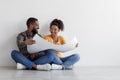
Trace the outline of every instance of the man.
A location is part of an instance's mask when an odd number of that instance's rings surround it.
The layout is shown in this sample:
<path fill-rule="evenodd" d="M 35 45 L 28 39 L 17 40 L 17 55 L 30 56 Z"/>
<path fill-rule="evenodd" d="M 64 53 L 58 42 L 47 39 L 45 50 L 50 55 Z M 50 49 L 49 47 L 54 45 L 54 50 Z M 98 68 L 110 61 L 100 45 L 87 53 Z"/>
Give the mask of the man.
<path fill-rule="evenodd" d="M 51 68 L 51 67 L 50 63 L 53 62 L 58 63 L 56 62 L 57 60 L 55 59 L 57 55 L 56 55 L 55 51 L 51 49 L 43 51 L 36 53 L 28 53 L 27 49 L 27 45 L 30 45 L 35 44 L 35 40 L 32 39 L 37 32 L 39 28 L 39 24 L 38 19 L 31 17 L 27 20 L 26 25 L 27 23 L 27 30 L 23 32 L 20 33 L 17 37 L 17 45 L 19 49 L 19 51 L 15 50 L 12 51 L 11 56 L 13 59 L 17 64 L 17 69 L 24 69 L 29 68 L 27 69 L 42 70 L 50 70 Z M 39 46 L 42 47 L 42 46 L 43 45 Z"/>

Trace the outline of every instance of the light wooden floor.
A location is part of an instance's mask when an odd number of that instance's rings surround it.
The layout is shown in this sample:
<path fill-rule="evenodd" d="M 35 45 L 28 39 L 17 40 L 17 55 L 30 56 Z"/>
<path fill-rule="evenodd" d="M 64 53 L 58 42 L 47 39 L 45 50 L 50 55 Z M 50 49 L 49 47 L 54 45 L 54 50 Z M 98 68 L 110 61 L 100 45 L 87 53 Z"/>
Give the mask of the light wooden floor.
<path fill-rule="evenodd" d="M 0 80 L 120 80 L 120 67 L 77 67 L 72 70 L 59 70 L 43 71 L 27 70 L 16 70 L 15 68 L 5 67 L 0 67 Z"/>

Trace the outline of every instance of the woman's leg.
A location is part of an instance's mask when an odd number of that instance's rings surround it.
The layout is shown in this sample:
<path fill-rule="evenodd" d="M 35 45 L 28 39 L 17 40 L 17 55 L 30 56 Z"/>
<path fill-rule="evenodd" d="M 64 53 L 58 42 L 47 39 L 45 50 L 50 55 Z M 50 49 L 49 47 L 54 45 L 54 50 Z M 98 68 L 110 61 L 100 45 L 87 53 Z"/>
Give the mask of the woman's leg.
<path fill-rule="evenodd" d="M 63 63 L 64 68 L 66 68 L 72 65 L 73 65 L 80 60 L 80 56 L 78 54 L 74 54 L 63 58 L 60 59 L 64 62 Z"/>
<path fill-rule="evenodd" d="M 18 52 L 20 51 L 14 50 L 11 52 L 11 56 L 16 63 L 20 63 L 26 66 L 27 68 L 32 69 L 32 68 L 34 64 L 33 62 L 23 55 L 21 54 L 23 53 Z"/>

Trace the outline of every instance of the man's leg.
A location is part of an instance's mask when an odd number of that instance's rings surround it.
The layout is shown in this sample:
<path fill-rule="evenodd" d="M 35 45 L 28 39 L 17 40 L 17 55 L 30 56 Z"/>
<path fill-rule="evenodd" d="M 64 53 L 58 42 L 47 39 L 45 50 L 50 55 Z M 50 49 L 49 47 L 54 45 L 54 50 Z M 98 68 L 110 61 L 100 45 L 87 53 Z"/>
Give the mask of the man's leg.
<path fill-rule="evenodd" d="M 11 56 L 16 63 L 20 63 L 26 66 L 27 68 L 32 69 L 32 68 L 34 64 L 33 62 L 28 59 L 28 58 L 23 55 L 21 55 L 23 54 L 16 50 L 13 50 L 11 54 Z"/>
<path fill-rule="evenodd" d="M 44 55 L 40 56 L 38 59 L 34 60 L 35 65 L 36 64 L 41 64 L 39 65 L 44 64 L 50 64 L 51 62 L 57 64 L 62 64 L 62 62 L 58 56 L 56 55 L 56 51 L 51 49 L 47 49 L 49 50 L 46 50 Z"/>
<path fill-rule="evenodd" d="M 59 64 L 59 65 L 63 64 L 62 60 L 57 56 L 56 51 L 52 49 L 48 49 L 47 51 L 46 49 L 46 53 L 50 54 L 53 58 L 52 63 L 55 64 Z"/>
<path fill-rule="evenodd" d="M 74 54 L 72 55 L 71 55 L 67 57 L 62 58 L 60 59 L 64 62 L 63 63 L 64 68 L 67 68 L 73 65 L 80 60 L 80 56 L 78 54 Z"/>

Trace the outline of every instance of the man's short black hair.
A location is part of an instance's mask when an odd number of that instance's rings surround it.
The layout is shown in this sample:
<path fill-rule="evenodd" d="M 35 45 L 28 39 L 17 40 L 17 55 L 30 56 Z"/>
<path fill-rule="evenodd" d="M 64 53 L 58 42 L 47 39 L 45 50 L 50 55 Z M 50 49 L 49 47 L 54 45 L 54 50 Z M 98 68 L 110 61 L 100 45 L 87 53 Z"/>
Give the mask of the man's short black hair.
<path fill-rule="evenodd" d="M 26 23 L 26 24 L 29 29 L 30 24 L 35 23 L 33 22 L 38 21 L 38 19 L 33 17 L 32 17 L 28 18 L 28 19 Z"/>

